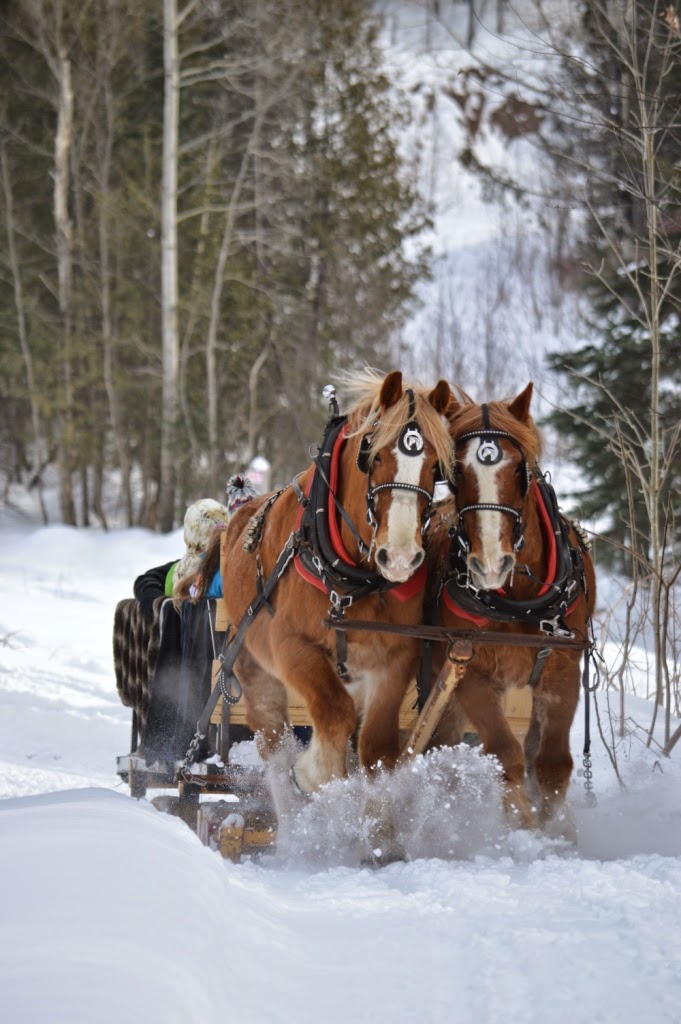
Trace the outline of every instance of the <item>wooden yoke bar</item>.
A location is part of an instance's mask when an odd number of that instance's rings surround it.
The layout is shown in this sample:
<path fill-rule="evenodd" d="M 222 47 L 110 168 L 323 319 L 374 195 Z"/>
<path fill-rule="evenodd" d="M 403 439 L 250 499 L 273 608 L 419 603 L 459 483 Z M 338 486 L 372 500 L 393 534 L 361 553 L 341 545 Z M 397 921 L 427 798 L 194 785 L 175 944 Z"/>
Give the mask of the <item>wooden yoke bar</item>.
<path fill-rule="evenodd" d="M 403 752 L 404 757 L 411 758 L 423 753 L 435 730 L 454 691 L 464 675 L 472 654 L 472 642 L 468 640 L 455 640 L 449 647 L 446 661 L 426 701 Z"/>

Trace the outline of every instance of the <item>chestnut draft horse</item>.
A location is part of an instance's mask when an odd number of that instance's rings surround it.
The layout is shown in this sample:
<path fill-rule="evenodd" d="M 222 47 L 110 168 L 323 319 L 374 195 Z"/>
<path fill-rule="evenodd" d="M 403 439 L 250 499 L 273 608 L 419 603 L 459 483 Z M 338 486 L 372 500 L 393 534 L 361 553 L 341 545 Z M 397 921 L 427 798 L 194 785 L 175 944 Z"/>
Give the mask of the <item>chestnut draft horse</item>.
<path fill-rule="evenodd" d="M 322 624 L 327 616 L 395 624 L 421 624 L 426 573 L 424 542 L 437 478 L 451 473 L 451 441 L 444 415 L 452 398 L 449 384 L 442 380 L 431 390 L 414 384 L 405 388 L 399 370 L 384 377 L 368 370 L 345 381 L 355 402 L 345 416 L 332 415 L 317 460 L 284 490 L 239 508 L 222 537 L 223 593 L 231 623 L 240 624 L 263 585 L 269 595 L 265 609 L 250 620 L 235 671 L 243 689 L 249 726 L 256 732 L 261 753 L 267 757 L 278 744 L 287 723 L 286 690 L 306 703 L 313 729 L 312 739 L 295 763 L 292 778 L 302 792 L 311 792 L 335 777 L 345 776 L 348 741 L 357 732 L 358 759 L 363 768 L 393 767 L 399 755 L 399 709 L 420 658 L 421 642 L 412 636 L 333 630 Z"/>
<path fill-rule="evenodd" d="M 530 413 L 532 384 L 511 401 L 482 404 L 452 402 L 450 423 L 455 459 L 454 474 L 455 509 L 441 517 L 430 542 L 439 582 L 439 622 L 444 626 L 481 632 L 481 640 L 473 644 L 473 657 L 438 728 L 437 742 L 451 743 L 460 741 L 460 712 L 465 713 L 483 742 L 484 750 L 499 759 L 506 781 L 505 806 L 510 822 L 522 828 L 548 824 L 562 805 L 572 772 L 569 733 L 580 695 L 580 659 L 590 657 L 590 619 L 595 603 L 595 576 L 584 531 L 560 514 L 552 488 L 537 466 L 542 441 Z M 533 692 L 531 721 L 523 748 L 511 731 L 500 704 L 504 689 L 529 684 Z M 524 638 L 546 637 L 546 646 L 522 646 Z M 509 645 L 496 646 L 500 635 L 509 637 Z M 484 642 L 493 630 L 495 645 Z"/>

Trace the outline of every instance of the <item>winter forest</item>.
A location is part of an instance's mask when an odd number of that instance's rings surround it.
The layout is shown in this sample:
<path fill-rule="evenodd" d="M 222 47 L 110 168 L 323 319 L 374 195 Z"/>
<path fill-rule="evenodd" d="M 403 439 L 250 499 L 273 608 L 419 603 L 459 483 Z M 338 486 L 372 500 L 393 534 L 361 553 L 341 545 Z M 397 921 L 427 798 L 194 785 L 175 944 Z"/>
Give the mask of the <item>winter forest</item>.
<path fill-rule="evenodd" d="M 5 503 L 28 493 L 44 522 L 172 530 L 198 495 L 222 496 L 226 477 L 262 455 L 269 461 L 271 487 L 286 485 L 322 429 L 326 410 L 320 392 L 338 371 L 365 365 L 445 377 L 474 394 L 501 398 L 532 378 L 540 391 L 539 417 L 572 507 L 595 535 L 599 563 L 629 579 L 625 617 L 652 617 L 657 698 L 678 692 L 677 580 L 681 339 L 679 328 L 681 41 L 677 5 L 656 0 L 562 0 L 280 1 L 157 3 L 8 0 L 1 6 L 0 281 L 0 484 Z"/>

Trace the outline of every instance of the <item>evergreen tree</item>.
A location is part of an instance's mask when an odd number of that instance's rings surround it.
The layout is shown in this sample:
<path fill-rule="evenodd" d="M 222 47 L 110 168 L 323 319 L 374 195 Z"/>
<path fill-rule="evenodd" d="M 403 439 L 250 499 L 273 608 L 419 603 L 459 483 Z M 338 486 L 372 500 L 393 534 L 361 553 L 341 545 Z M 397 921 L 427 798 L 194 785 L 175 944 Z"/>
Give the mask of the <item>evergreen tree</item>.
<path fill-rule="evenodd" d="M 298 453 L 274 454 L 289 473 L 320 428 L 325 411 L 319 400 L 320 391 L 336 367 L 347 368 L 365 363 L 385 368 L 395 357 L 396 331 L 414 300 L 415 283 L 427 273 L 427 254 L 414 245 L 411 260 L 405 256 L 405 241 L 415 239 L 427 224 L 426 210 L 411 183 L 398 151 L 396 131 L 407 119 L 380 65 L 376 23 L 369 17 L 365 0 L 347 0 L 330 6 L 321 0 L 308 6 L 307 68 L 298 129 L 292 134 L 294 166 L 300 168 L 288 208 L 297 227 L 292 260 L 278 266 L 288 285 L 291 318 L 279 335 L 270 391 L 287 397 L 276 418 L 287 435 L 301 438 Z"/>
<path fill-rule="evenodd" d="M 625 6 L 597 0 L 582 0 L 585 55 L 564 60 L 569 91 L 579 105 L 570 121 L 569 141 L 558 156 L 572 166 L 582 185 L 589 220 L 580 245 L 585 287 L 592 311 L 588 330 L 592 340 L 571 352 L 551 354 L 549 365 L 562 374 L 566 397 L 563 409 L 548 417 L 576 454 L 589 484 L 580 496 L 581 512 L 598 517 L 600 531 L 619 545 L 602 556 L 631 571 L 631 553 L 655 564 L 665 544 L 668 552 L 675 528 L 669 500 L 680 480 L 675 453 L 681 409 L 678 386 L 681 379 L 681 343 L 679 290 L 681 217 L 681 194 L 678 177 L 678 126 L 681 115 L 681 36 L 673 5 L 635 1 Z M 627 484 L 632 488 L 635 512 L 632 524 Z"/>
<path fill-rule="evenodd" d="M 598 339 L 567 353 L 551 353 L 547 365 L 561 377 L 567 399 L 548 418 L 588 482 L 575 496 L 578 516 L 596 521 L 598 536 L 612 543 L 599 544 L 599 561 L 631 573 L 631 550 L 649 555 L 650 524 L 638 481 L 632 477 L 626 461 L 621 458 L 623 444 L 637 462 L 644 466 L 649 455 L 647 419 L 651 403 L 651 343 L 636 314 L 637 297 L 625 275 L 615 276 L 612 291 L 593 281 L 589 289 L 593 314 L 589 334 Z M 664 349 L 664 371 L 660 383 L 660 427 L 668 449 L 681 418 L 681 327 L 676 302 L 664 301 L 661 320 Z M 660 494 L 661 503 L 665 508 L 681 487 L 681 463 L 675 462 Z M 633 524 L 628 496 L 629 485 L 634 489 Z"/>

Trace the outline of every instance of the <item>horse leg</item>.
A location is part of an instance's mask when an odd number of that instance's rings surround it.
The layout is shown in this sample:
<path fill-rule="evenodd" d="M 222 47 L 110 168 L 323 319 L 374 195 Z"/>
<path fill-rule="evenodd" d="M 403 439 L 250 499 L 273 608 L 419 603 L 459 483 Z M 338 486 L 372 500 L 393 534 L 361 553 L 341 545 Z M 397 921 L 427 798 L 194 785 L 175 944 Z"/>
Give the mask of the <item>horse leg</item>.
<path fill-rule="evenodd" d="M 255 734 L 256 747 L 261 758 L 265 761 L 276 750 L 289 724 L 288 717 L 288 698 L 286 690 L 282 683 L 259 664 L 247 649 L 243 648 L 239 655 L 235 667 L 237 678 L 242 682 L 247 724 Z"/>
<path fill-rule="evenodd" d="M 417 659 L 405 655 L 401 658 L 396 657 L 393 663 L 400 667 L 389 673 L 384 671 L 372 678 L 365 679 L 363 699 L 356 694 L 362 710 L 358 741 L 359 764 L 375 777 L 369 776 L 362 814 L 369 827 L 366 837 L 368 848 L 367 861 L 374 865 L 382 865 L 404 858 L 404 850 L 398 838 L 391 802 L 380 782 L 377 770 L 392 770 L 398 762 L 400 753 L 399 732 L 399 716 L 401 704 L 417 666 Z"/>
<path fill-rule="evenodd" d="M 534 694 L 533 703 L 533 719 L 526 743 L 530 755 L 529 764 L 530 781 L 539 793 L 539 819 L 541 825 L 546 825 L 556 814 L 563 804 L 573 768 L 573 761 L 570 750 L 570 729 L 578 703 L 580 683 L 579 662 L 573 653 L 555 651 L 550 657 Z"/>
<path fill-rule="evenodd" d="M 530 721 L 523 745 L 526 765 L 526 787 L 531 800 L 540 804 L 540 793 L 536 782 L 535 763 L 539 748 L 541 736 L 541 727 L 539 703 L 535 701 L 533 692 L 532 697 L 532 708 Z"/>
<path fill-rule="evenodd" d="M 327 652 L 300 634 L 281 636 L 273 646 L 276 651 L 277 669 L 284 683 L 302 697 L 308 709 L 313 727 L 313 734 L 309 744 L 297 760 L 293 771 L 295 782 L 303 792 L 312 792 L 335 777 L 344 777 L 347 773 L 346 759 L 348 742 L 358 723 L 354 703 L 332 667 Z"/>
<path fill-rule="evenodd" d="M 408 659 L 406 672 L 402 667 L 388 672 L 383 672 L 372 681 L 368 697 L 363 703 L 358 741 L 358 753 L 360 765 L 365 769 L 382 768 L 393 770 L 400 756 L 399 730 L 399 717 L 401 705 L 416 668 L 416 663 Z"/>
<path fill-rule="evenodd" d="M 491 676 L 481 671 L 472 662 L 456 691 L 456 697 L 463 712 L 467 715 L 481 739 L 485 753 L 496 757 L 502 768 L 505 782 L 504 805 L 509 824 L 515 828 L 533 828 L 536 824 L 527 796 L 524 783 L 525 761 L 522 746 L 512 732 L 501 706 L 503 687 L 493 683 Z"/>

